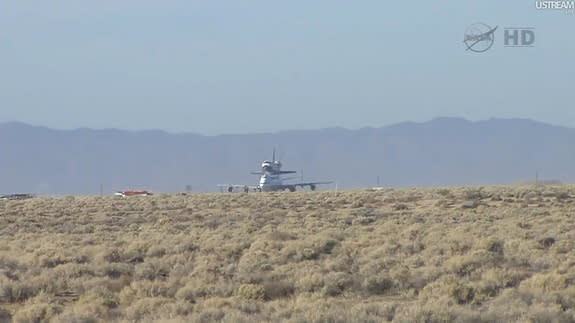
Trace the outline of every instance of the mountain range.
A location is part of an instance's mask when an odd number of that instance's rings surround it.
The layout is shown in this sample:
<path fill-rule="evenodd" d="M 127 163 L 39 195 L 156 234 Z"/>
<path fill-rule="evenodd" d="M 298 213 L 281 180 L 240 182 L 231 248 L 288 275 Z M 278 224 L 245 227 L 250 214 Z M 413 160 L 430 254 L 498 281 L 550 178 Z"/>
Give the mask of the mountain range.
<path fill-rule="evenodd" d="M 256 184 L 259 178 L 249 171 L 258 171 L 262 160 L 271 159 L 274 147 L 286 170 L 298 170 L 297 180 L 334 180 L 340 189 L 380 186 L 396 187 L 417 186 L 423 187 L 436 186 L 501 184 L 532 182 L 536 177 L 570 182 L 575 180 L 575 129 L 551 125 L 527 119 L 492 119 L 474 122 L 458 118 L 438 118 L 424 123 L 407 122 L 384 127 L 353 130 L 334 128 L 315 130 L 299 130 L 270 133 L 206 136 L 190 133 L 170 133 L 158 130 L 142 131 L 128 131 L 113 129 L 98 130 L 83 128 L 72 130 L 57 130 L 14 122 L 0 123 L 0 193 L 27 192 L 43 195 L 85 195 L 110 194 L 117 190 L 130 189 L 148 189 L 154 192 L 205 191 L 217 191 L 216 184 Z"/>

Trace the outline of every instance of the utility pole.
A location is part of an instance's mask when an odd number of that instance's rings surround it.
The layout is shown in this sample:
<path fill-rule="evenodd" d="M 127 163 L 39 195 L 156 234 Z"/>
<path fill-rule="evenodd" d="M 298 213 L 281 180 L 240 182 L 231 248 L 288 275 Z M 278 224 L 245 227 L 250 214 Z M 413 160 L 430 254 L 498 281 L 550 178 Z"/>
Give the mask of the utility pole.
<path fill-rule="evenodd" d="M 100 184 L 100 196 L 103 197 L 103 184 Z"/>

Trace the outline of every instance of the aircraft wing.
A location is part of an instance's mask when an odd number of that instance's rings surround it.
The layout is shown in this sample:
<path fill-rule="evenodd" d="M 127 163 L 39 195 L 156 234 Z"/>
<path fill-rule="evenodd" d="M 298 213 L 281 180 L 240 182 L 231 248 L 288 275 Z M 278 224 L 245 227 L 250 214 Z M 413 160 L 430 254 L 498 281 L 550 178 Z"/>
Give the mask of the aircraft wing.
<path fill-rule="evenodd" d="M 246 192 L 253 191 L 259 191 L 260 189 L 261 188 L 257 185 L 253 185 L 233 184 L 220 184 L 216 185 L 221 189 L 231 193 L 232 192 L 242 191 Z"/>
<path fill-rule="evenodd" d="M 284 184 L 284 185 L 286 189 L 298 187 L 298 186 L 303 188 L 304 187 L 309 186 L 311 190 L 315 190 L 317 185 L 328 184 L 330 184 L 334 182 L 332 181 L 323 181 L 319 182 L 308 182 L 288 184 Z"/>
<path fill-rule="evenodd" d="M 308 182 L 302 183 L 288 184 L 294 186 L 299 186 L 303 187 L 308 186 L 315 185 L 330 184 L 334 182 L 332 181 L 325 181 L 321 182 Z"/>

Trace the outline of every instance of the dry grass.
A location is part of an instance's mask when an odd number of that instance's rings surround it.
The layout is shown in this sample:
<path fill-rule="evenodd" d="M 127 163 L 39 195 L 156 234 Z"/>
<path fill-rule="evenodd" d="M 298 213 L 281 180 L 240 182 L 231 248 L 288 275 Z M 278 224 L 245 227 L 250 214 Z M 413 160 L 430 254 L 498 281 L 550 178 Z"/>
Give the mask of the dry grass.
<path fill-rule="evenodd" d="M 374 192 L 323 192 L 173 195 L 127 198 L 66 197 L 0 202 L 0 322 L 224 322 L 253 322 L 276 321 L 301 322 L 575 322 L 575 186 L 508 187 L 379 190 Z"/>

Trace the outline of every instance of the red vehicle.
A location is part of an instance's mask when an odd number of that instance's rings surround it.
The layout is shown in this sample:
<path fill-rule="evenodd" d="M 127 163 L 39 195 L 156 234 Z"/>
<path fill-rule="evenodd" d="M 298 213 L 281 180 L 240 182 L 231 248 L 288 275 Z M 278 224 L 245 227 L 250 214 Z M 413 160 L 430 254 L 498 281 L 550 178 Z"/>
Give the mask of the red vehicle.
<path fill-rule="evenodd" d="M 127 190 L 125 191 L 120 191 L 115 193 L 115 195 L 120 196 L 126 197 L 131 196 L 147 196 L 152 195 L 152 193 L 146 190 Z"/>

